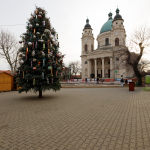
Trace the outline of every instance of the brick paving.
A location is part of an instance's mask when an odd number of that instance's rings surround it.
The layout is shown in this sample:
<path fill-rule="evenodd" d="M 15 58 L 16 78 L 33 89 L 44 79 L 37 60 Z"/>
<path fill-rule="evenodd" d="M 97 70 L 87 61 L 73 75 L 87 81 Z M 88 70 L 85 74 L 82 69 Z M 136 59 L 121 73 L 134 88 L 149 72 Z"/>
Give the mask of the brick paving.
<path fill-rule="evenodd" d="M 47 91 L 43 94 L 44 99 L 37 99 L 38 93 L 36 95 L 32 92 L 19 94 L 17 91 L 5 92 L 0 92 L 0 150 L 150 150 L 150 92 L 142 91 L 142 88 L 138 88 L 133 92 L 129 92 L 127 88 L 62 88 L 59 92 Z"/>

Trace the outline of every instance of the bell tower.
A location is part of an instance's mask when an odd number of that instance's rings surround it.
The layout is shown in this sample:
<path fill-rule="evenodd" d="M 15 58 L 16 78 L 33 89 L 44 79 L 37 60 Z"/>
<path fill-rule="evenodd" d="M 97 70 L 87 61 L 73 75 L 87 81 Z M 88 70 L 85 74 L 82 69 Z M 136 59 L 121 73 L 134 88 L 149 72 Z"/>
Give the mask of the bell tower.
<path fill-rule="evenodd" d="M 89 25 L 89 20 L 87 17 L 86 21 L 86 25 L 84 27 L 81 40 L 82 46 L 81 56 L 84 55 L 86 55 L 94 50 L 94 38 L 92 32 L 93 28 L 92 30 L 90 23 Z"/>
<path fill-rule="evenodd" d="M 118 7 L 116 10 L 116 16 L 115 16 L 113 21 L 112 24 L 112 29 L 111 38 L 112 36 L 111 40 L 112 46 L 125 46 L 126 34 L 126 33 L 123 23 L 124 23 L 124 19 L 123 21 L 121 14 L 120 16 L 119 12 L 120 11 Z"/>

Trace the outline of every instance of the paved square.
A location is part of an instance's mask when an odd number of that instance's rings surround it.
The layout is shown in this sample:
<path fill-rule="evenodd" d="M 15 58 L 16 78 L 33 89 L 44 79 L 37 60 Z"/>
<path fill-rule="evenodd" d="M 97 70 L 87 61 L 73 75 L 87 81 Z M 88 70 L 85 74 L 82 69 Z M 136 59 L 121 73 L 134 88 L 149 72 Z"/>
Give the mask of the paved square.
<path fill-rule="evenodd" d="M 18 94 L 18 91 L 4 92 L 0 93 L 0 150 L 150 150 L 150 92 L 146 92 L 142 91 L 142 88 L 138 88 L 133 92 L 129 92 L 127 88 L 62 88 L 59 92 L 47 91 L 42 95 L 46 98 L 40 99 L 37 98 L 38 94 L 31 93 L 27 93 Z"/>

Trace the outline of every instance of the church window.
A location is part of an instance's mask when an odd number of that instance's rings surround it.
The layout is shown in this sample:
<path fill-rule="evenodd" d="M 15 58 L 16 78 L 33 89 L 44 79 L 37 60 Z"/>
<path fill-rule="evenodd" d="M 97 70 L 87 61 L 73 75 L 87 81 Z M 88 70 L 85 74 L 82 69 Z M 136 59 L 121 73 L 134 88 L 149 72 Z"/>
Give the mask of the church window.
<path fill-rule="evenodd" d="M 116 58 L 116 61 L 119 61 L 119 58 Z"/>
<path fill-rule="evenodd" d="M 105 40 L 105 45 L 109 45 L 109 39 L 107 37 Z"/>
<path fill-rule="evenodd" d="M 115 40 L 115 46 L 119 46 L 119 39 L 117 37 Z"/>
<path fill-rule="evenodd" d="M 88 49 L 87 44 L 85 44 L 85 50 L 87 53 Z"/>
<path fill-rule="evenodd" d="M 93 51 L 93 45 L 91 45 L 91 51 Z"/>

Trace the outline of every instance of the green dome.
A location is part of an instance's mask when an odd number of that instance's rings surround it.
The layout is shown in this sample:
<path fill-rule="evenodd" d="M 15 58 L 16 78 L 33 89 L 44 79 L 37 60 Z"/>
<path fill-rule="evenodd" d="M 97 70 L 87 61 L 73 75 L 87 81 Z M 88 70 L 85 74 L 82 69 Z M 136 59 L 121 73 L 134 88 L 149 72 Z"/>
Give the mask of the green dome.
<path fill-rule="evenodd" d="M 102 27 L 100 31 L 100 34 L 104 32 L 111 31 L 112 23 L 113 19 L 109 19 Z"/>

